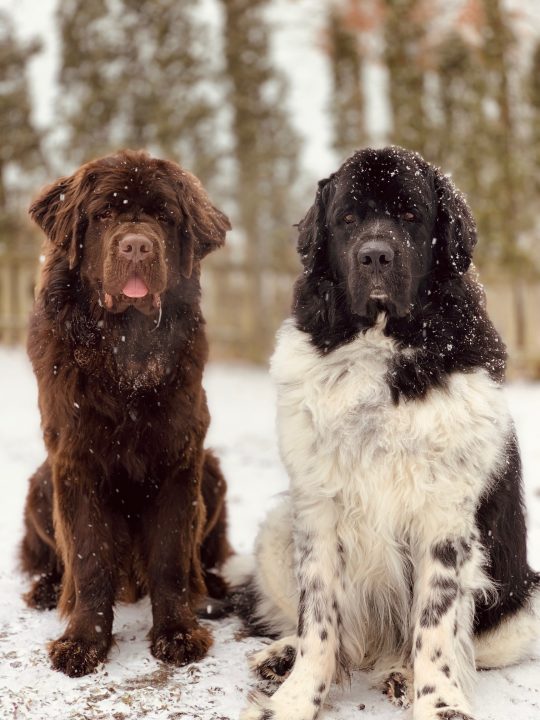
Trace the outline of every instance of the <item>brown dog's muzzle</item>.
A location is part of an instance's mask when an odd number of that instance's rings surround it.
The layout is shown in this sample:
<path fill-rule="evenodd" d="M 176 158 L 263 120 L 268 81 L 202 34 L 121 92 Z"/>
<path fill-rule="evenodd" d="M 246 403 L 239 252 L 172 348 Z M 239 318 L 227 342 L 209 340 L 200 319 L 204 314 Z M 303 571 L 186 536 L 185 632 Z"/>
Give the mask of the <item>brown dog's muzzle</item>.
<path fill-rule="evenodd" d="M 153 241 L 149 238 L 142 234 L 128 233 L 119 241 L 118 251 L 127 261 L 134 263 L 147 261 L 151 259 L 153 255 Z"/>
<path fill-rule="evenodd" d="M 130 305 L 147 312 L 154 308 L 159 307 L 161 294 L 165 288 L 167 281 L 167 272 L 164 257 L 164 240 L 158 230 L 148 223 L 131 223 L 120 224 L 107 241 L 108 248 L 104 276 L 104 303 L 108 310 L 121 311 Z"/>

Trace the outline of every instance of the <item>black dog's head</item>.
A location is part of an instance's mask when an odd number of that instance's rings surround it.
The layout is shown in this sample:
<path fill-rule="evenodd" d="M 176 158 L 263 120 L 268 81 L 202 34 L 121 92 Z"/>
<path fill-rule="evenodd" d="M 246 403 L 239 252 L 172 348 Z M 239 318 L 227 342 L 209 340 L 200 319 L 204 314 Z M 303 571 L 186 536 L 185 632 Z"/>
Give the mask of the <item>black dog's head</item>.
<path fill-rule="evenodd" d="M 382 310 L 392 317 L 405 317 L 434 281 L 460 276 L 468 270 L 476 238 L 475 224 L 465 200 L 446 176 L 415 153 L 396 147 L 388 147 L 380 150 L 366 149 L 353 154 L 331 178 L 320 181 L 315 202 L 299 225 L 298 249 L 304 266 L 304 281 L 327 295 L 328 287 L 337 288 L 350 316 L 362 321 L 372 319 Z"/>

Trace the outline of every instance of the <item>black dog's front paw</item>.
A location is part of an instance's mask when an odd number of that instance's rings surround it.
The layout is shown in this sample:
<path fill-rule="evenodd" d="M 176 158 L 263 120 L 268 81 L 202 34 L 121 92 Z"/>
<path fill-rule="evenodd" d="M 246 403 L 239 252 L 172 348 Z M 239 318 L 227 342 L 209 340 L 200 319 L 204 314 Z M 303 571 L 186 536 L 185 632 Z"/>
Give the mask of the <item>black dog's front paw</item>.
<path fill-rule="evenodd" d="M 468 714 L 464 712 L 459 710 L 448 709 L 437 712 L 437 718 L 441 720 L 474 720 L 474 718 Z"/>
<path fill-rule="evenodd" d="M 398 707 L 409 708 L 412 702 L 412 677 L 407 674 L 404 669 L 404 672 L 393 671 L 384 682 L 382 686 L 382 691 L 393 704 Z"/>
<path fill-rule="evenodd" d="M 296 658 L 296 648 L 292 645 L 287 643 L 283 640 L 279 640 L 267 647 L 251 656 L 249 660 L 250 667 L 257 675 L 263 679 L 278 683 L 282 683 L 290 674 Z"/>

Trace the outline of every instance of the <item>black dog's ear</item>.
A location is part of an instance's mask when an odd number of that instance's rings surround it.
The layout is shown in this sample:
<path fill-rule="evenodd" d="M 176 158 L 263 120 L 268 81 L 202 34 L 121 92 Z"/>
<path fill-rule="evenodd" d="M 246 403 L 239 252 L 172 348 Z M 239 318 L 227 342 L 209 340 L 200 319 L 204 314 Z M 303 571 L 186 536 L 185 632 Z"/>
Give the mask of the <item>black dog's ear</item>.
<path fill-rule="evenodd" d="M 334 173 L 330 177 L 319 181 L 315 201 L 298 225 L 299 234 L 297 244 L 297 249 L 306 274 L 311 274 L 314 270 L 318 259 L 323 253 L 327 242 L 326 211 L 330 195 Z"/>
<path fill-rule="evenodd" d="M 471 263 L 473 252 L 477 239 L 476 224 L 464 195 L 456 188 L 450 178 L 437 169 L 434 178 L 437 197 L 437 214 L 435 223 L 434 236 L 435 245 L 434 256 L 441 272 L 448 275 L 462 275 L 466 273 Z"/>
<path fill-rule="evenodd" d="M 180 252 L 180 269 L 183 276 L 188 279 L 191 277 L 194 262 L 199 261 L 209 253 L 223 246 L 225 242 L 226 233 L 231 229 L 231 224 L 227 216 L 211 203 L 207 194 L 198 178 L 184 170 L 174 163 L 167 161 L 167 169 L 176 181 L 178 200 L 182 213 L 181 226 L 179 230 Z"/>
<path fill-rule="evenodd" d="M 61 178 L 51 185 L 45 188 L 29 208 L 29 214 L 36 223 L 46 234 L 49 240 L 56 246 L 64 250 L 67 255 L 70 270 L 76 266 L 87 220 L 83 205 L 85 192 L 83 188 L 86 177 L 85 171 L 82 167 L 78 172 L 71 176 Z"/>

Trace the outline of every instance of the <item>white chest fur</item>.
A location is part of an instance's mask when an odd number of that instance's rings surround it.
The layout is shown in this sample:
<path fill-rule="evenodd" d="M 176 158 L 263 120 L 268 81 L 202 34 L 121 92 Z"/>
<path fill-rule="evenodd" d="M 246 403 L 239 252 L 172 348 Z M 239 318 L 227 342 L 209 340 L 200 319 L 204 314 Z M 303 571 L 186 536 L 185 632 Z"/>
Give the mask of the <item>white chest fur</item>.
<path fill-rule="evenodd" d="M 383 334 L 383 327 L 379 325 L 325 356 L 321 356 L 310 343 L 307 335 L 297 330 L 291 321 L 286 321 L 279 334 L 277 348 L 271 363 L 271 371 L 278 388 L 279 437 L 284 458 L 291 471 L 293 482 L 309 457 L 332 458 L 336 463 L 336 473 L 320 479 L 328 492 L 343 491 L 352 473 L 358 488 L 365 487 L 374 473 L 388 482 L 406 486 L 410 494 L 420 482 L 419 490 L 424 493 L 435 482 L 460 479 L 465 481 L 464 474 L 473 474 L 482 484 L 501 460 L 510 423 L 502 388 L 491 380 L 486 372 L 456 373 L 449 377 L 448 388 L 432 390 L 424 400 L 400 402 L 396 407 L 392 402 L 386 378 L 390 362 L 398 350 L 394 341 Z M 308 457 L 302 455 L 308 449 Z"/>
<path fill-rule="evenodd" d="M 503 391 L 484 371 L 453 374 L 446 388 L 431 390 L 424 399 L 393 404 L 386 378 L 391 359 L 399 351 L 394 340 L 385 336 L 381 324 L 323 357 L 289 319 L 282 326 L 270 368 L 278 389 L 278 433 L 282 457 L 290 475 L 293 513 L 330 498 L 339 509 L 335 531 L 345 550 L 347 583 L 352 587 L 347 596 L 355 598 L 348 620 L 358 648 L 354 655 L 368 657 L 370 645 L 379 640 L 364 638 L 362 608 L 377 607 L 379 624 L 398 613 L 406 626 L 409 598 L 408 562 L 413 559 L 416 540 L 422 547 L 440 537 L 469 533 L 479 499 L 486 490 L 494 471 L 503 460 L 510 422 Z M 376 600 L 385 597 L 385 608 Z"/>

